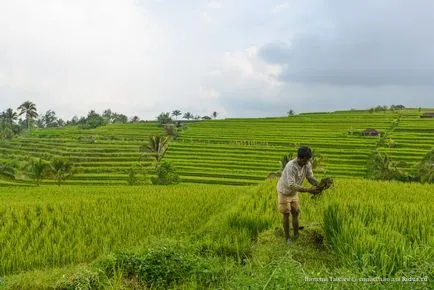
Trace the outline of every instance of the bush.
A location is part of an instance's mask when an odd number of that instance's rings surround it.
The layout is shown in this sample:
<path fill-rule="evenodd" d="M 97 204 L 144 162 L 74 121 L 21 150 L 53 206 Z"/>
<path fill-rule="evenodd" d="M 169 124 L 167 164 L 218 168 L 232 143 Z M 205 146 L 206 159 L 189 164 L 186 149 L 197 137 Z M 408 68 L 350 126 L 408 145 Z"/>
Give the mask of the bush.
<path fill-rule="evenodd" d="M 412 177 L 410 176 L 402 169 L 406 164 L 402 162 L 398 162 L 392 161 L 386 153 L 382 153 L 378 151 L 374 151 L 369 158 L 367 166 L 367 178 L 371 179 L 382 180 L 390 180 L 407 181 L 411 181 Z"/>
<path fill-rule="evenodd" d="M 425 183 L 433 183 L 434 181 L 434 149 L 433 149 L 429 152 L 428 152 L 418 165 L 416 174 L 420 182 Z"/>
<path fill-rule="evenodd" d="M 163 163 L 159 164 L 156 170 L 157 177 L 152 177 L 151 179 L 153 184 L 156 185 L 163 185 L 176 184 L 180 182 L 178 173 L 176 171 L 170 163 L 166 162 L 161 162 Z"/>
<path fill-rule="evenodd" d="M 138 178 L 137 178 L 135 169 L 134 168 L 130 168 L 128 171 L 128 177 L 127 181 L 129 185 L 137 185 L 139 182 Z"/>
<path fill-rule="evenodd" d="M 211 257 L 203 257 L 197 254 L 194 247 L 188 246 L 172 241 L 160 241 L 158 245 L 153 245 L 147 249 L 139 252 L 119 252 L 112 255 L 97 262 L 97 267 L 103 271 L 109 277 L 114 277 L 118 272 L 122 273 L 125 278 L 132 278 L 137 279 L 139 286 L 160 289 L 166 289 L 193 280 L 205 288 L 217 282 L 221 278 L 222 270 L 217 261 Z"/>
<path fill-rule="evenodd" d="M 164 129 L 167 135 L 175 139 L 178 137 L 178 132 L 177 127 L 173 124 L 164 124 Z"/>

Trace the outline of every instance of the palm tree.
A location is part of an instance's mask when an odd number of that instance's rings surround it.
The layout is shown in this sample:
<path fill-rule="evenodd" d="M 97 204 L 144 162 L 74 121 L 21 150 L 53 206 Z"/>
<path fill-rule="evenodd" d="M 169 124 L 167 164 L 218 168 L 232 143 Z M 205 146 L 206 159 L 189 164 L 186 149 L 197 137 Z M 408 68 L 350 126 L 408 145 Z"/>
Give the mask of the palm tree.
<path fill-rule="evenodd" d="M 194 117 L 192 113 L 188 112 L 184 114 L 183 118 L 189 120 L 189 119 L 193 119 Z"/>
<path fill-rule="evenodd" d="M 212 114 L 213 118 L 216 119 L 218 114 L 215 110 Z"/>
<path fill-rule="evenodd" d="M 6 125 L 10 126 L 9 127 L 10 129 L 14 125 L 16 120 L 17 120 L 18 116 L 16 112 L 13 109 L 9 108 L 4 112 L 3 113 L 3 117 Z"/>
<path fill-rule="evenodd" d="M 177 117 L 181 115 L 182 114 L 180 110 L 176 110 L 172 111 L 171 115 L 176 117 L 176 119 L 177 121 Z"/>
<path fill-rule="evenodd" d="M 35 104 L 29 101 L 26 101 L 18 107 L 18 110 L 20 110 L 19 116 L 25 114 L 26 118 L 27 128 L 30 129 L 30 125 L 31 121 L 32 121 L 38 117 L 37 109 Z"/>
<path fill-rule="evenodd" d="M 155 167 L 157 167 L 159 163 L 165 154 L 168 148 L 169 143 L 171 139 L 169 136 L 154 135 L 149 137 L 149 139 L 148 144 L 140 146 L 140 151 L 143 151 L 142 157 L 151 157 L 155 159 L 156 163 Z"/>
<path fill-rule="evenodd" d="M 36 159 L 32 160 L 30 165 L 31 167 L 31 175 L 35 181 L 39 187 L 40 181 L 43 177 L 49 165 L 50 164 L 46 161 L 40 158 L 38 159 Z"/>

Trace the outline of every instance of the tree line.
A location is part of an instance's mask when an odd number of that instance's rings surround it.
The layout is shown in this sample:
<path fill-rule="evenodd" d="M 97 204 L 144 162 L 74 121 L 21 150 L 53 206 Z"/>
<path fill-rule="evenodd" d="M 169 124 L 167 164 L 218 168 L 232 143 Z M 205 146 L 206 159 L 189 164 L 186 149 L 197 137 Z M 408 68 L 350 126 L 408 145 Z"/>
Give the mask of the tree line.
<path fill-rule="evenodd" d="M 89 111 L 87 116 L 77 117 L 76 115 L 70 120 L 65 121 L 57 116 L 55 110 L 48 110 L 42 114 L 38 113 L 36 105 L 30 101 L 25 101 L 15 109 L 8 108 L 0 113 L 0 139 L 9 139 L 26 131 L 36 128 L 56 128 L 68 126 L 77 126 L 82 129 L 90 129 L 109 124 L 121 124 L 130 123 L 147 122 L 136 116 L 129 118 L 125 115 L 121 113 L 114 112 L 110 109 L 105 109 L 101 115 L 94 110 Z M 178 109 L 171 112 L 162 113 L 155 119 L 161 124 L 168 124 L 173 122 L 172 117 L 177 121 L 180 116 L 185 120 L 208 120 L 217 118 L 218 113 L 214 111 L 210 116 L 201 116 L 188 112 L 183 113 Z"/>

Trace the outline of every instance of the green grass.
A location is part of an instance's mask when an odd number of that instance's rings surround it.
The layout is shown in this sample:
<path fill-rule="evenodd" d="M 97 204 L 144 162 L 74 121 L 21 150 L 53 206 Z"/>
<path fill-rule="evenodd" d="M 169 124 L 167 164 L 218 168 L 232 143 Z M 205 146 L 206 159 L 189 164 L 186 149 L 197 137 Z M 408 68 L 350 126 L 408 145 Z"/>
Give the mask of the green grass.
<path fill-rule="evenodd" d="M 57 186 L 0 188 L 1 213 L 0 243 L 2 243 L 0 265 L 8 289 L 51 288 L 56 285 L 66 288 L 85 284 L 98 285 L 104 289 L 142 287 L 154 289 L 173 289 L 209 288 L 238 289 L 244 287 L 255 289 L 329 289 L 333 287 L 341 289 L 430 289 L 434 276 L 434 206 L 432 200 L 433 185 L 426 184 L 370 181 L 351 179 L 335 179 L 335 186 L 313 200 L 306 194 L 301 194 L 301 224 L 305 226 L 298 241 L 288 246 L 284 240 L 276 200 L 276 180 L 268 180 L 255 187 L 188 184 L 165 187 L 154 186 L 132 187 L 128 186 L 100 187 Z M 405 277 L 427 277 L 431 284 L 423 282 L 370 283 L 357 280 L 366 277 L 394 279 Z M 352 282 L 314 282 L 316 278 L 347 277 L 358 281 Z M 168 273 L 174 273 L 172 280 L 163 277 Z"/>

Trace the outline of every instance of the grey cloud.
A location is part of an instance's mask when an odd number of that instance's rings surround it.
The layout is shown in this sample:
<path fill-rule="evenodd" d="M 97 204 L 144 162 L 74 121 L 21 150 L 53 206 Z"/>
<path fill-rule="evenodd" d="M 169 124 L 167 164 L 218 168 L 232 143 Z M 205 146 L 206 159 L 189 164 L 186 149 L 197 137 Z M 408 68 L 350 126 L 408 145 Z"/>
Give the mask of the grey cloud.
<path fill-rule="evenodd" d="M 280 77 L 285 82 L 319 83 L 342 85 L 434 85 L 434 20 L 432 12 L 434 8 L 434 2 L 428 1 L 371 1 L 331 1 L 327 11 L 323 11 L 318 17 L 323 17 L 322 26 L 296 35 L 291 41 L 268 43 L 260 49 L 259 54 L 266 62 L 280 64 L 285 68 Z"/>

